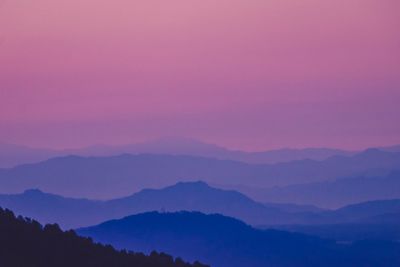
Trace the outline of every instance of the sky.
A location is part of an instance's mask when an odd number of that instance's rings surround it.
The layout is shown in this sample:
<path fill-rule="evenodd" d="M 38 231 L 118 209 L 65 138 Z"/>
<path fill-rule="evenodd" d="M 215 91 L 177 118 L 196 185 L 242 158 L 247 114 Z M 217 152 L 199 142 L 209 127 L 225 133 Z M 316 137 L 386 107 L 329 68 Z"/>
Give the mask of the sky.
<path fill-rule="evenodd" d="M 185 136 L 237 149 L 256 151 L 284 147 L 332 147 L 354 149 L 400 143 L 400 15 L 400 0 L 129 0 L 0 0 L 0 142 L 22 144 L 39 147 L 68 148 L 99 144 L 127 144 L 167 136 Z"/>

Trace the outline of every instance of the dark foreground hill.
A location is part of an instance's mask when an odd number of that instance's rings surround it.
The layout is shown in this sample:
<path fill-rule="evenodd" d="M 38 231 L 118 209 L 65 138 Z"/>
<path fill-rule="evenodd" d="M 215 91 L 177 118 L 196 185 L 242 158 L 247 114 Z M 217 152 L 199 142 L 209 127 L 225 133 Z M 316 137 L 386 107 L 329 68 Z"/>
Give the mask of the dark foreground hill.
<path fill-rule="evenodd" d="M 209 263 L 214 267 L 238 267 L 249 266 L 254 267 L 277 266 L 281 267 L 292 266 L 300 267 L 305 266 L 380 266 L 384 267 L 400 266 L 400 243 L 388 241 L 361 241 L 346 245 L 337 243 L 333 241 L 305 235 L 273 230 L 257 230 L 235 219 L 218 215 L 206 215 L 194 212 L 164 213 L 151 212 L 132 216 L 119 220 L 108 221 L 97 226 L 78 230 L 79 234 L 92 237 L 96 240 L 114 245 L 119 248 L 140 249 L 148 252 L 156 249 L 183 256 L 190 260 L 196 259 Z"/>
<path fill-rule="evenodd" d="M 154 251 L 149 257 L 141 253 L 125 252 L 127 251 L 120 252 L 111 247 L 93 243 L 91 239 L 80 237 L 76 235 L 74 231 L 62 232 L 57 225 L 47 225 L 43 227 L 38 223 L 29 219 L 20 217 L 16 218 L 12 212 L 8 210 L 4 210 L 0 208 L 0 266 L 5 267 L 82 267 L 171 267 L 207 267 L 198 263 L 192 265 L 185 263 L 179 259 L 174 259 L 170 256 L 163 253 L 159 254 Z"/>

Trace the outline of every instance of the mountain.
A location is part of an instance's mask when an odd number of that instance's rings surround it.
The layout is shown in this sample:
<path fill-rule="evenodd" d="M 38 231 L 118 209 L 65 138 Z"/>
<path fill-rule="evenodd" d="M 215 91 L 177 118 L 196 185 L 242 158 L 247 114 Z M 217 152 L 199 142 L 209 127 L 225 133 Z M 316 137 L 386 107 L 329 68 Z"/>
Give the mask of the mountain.
<path fill-rule="evenodd" d="M 386 174 L 392 170 L 400 169 L 400 153 L 385 152 L 374 149 L 352 156 L 335 156 L 322 161 L 306 160 L 275 164 L 250 164 L 234 161 L 191 156 L 175 155 L 161 155 L 149 154 L 131 155 L 127 154 L 109 157 L 88 157 L 70 156 L 52 159 L 39 163 L 23 165 L 8 169 L 0 169 L 0 193 L 16 193 L 32 188 L 38 188 L 45 191 L 66 196 L 99 199 L 108 199 L 126 195 L 145 188 L 158 188 L 182 181 L 192 181 L 203 180 L 211 184 L 217 184 L 221 186 L 234 186 L 239 189 L 240 186 L 263 187 L 281 186 L 331 180 L 340 177 L 346 177 L 361 174 L 368 176 Z M 256 194 L 250 195 L 260 201 L 265 201 L 261 198 L 257 199 Z"/>
<path fill-rule="evenodd" d="M 217 213 L 237 218 L 253 225 L 305 223 L 313 219 L 317 215 L 305 212 L 311 208 L 293 205 L 265 204 L 258 203 L 238 192 L 223 190 L 211 187 L 203 182 L 182 182 L 162 189 L 146 189 L 127 197 L 106 201 L 95 201 L 84 199 L 67 198 L 52 194 L 44 193 L 39 190 L 28 190 L 21 194 L 9 195 L 0 195 L 0 205 L 13 210 L 18 214 L 23 214 L 44 223 L 58 223 L 65 229 L 87 226 L 97 224 L 103 221 L 123 217 L 129 215 L 151 211 L 199 211 L 205 213 Z"/>
<path fill-rule="evenodd" d="M 331 181 L 326 181 L 313 183 L 294 185 L 264 189 L 240 188 L 241 191 L 254 198 L 266 202 L 277 201 L 275 202 L 317 205 L 326 208 L 336 208 L 345 205 L 373 200 L 384 199 L 391 199 L 400 198 L 400 171 L 394 171 L 387 175 L 375 177 L 370 177 L 362 176 L 339 179 Z"/>
<path fill-rule="evenodd" d="M 187 259 L 199 259 L 210 264 L 215 267 L 236 267 L 250 266 L 254 267 L 269 266 L 386 266 L 398 266 L 400 262 L 400 244 L 396 242 L 384 241 L 361 241 L 345 245 L 338 244 L 334 241 L 327 240 L 305 235 L 273 230 L 257 230 L 235 219 L 218 215 L 206 215 L 199 213 L 180 212 L 176 213 L 161 213 L 153 212 L 126 217 L 120 220 L 112 220 L 93 227 L 79 229 L 78 234 L 85 236 L 89 236 L 98 241 L 112 244 L 119 248 L 149 251 L 156 249 L 183 256 Z"/>
<path fill-rule="evenodd" d="M 329 158 L 335 156 L 350 156 L 356 154 L 356 152 L 337 149 L 325 148 L 304 148 L 300 149 L 288 148 L 284 148 L 280 149 L 266 151 L 256 152 L 238 152 L 232 151 L 230 156 L 222 157 L 218 158 L 224 159 L 228 159 L 250 163 L 261 164 L 272 164 L 286 162 L 305 160 L 310 160 L 321 161 Z"/>
<path fill-rule="evenodd" d="M 350 223 L 354 224 L 375 223 L 383 224 L 387 223 L 396 222 L 400 213 L 400 199 L 391 199 L 387 200 L 379 200 L 363 202 L 345 206 L 341 208 L 333 210 L 321 210 L 308 214 L 308 221 L 304 220 L 302 224 L 316 225 L 327 224 L 346 224 Z M 298 213 L 293 213 L 296 215 L 306 215 L 305 211 Z M 314 213 L 314 217 L 310 215 Z"/>
<path fill-rule="evenodd" d="M 236 150 L 231 150 L 220 146 L 199 141 L 194 139 L 181 137 L 166 137 L 141 143 L 122 145 L 95 145 L 77 149 L 67 149 L 61 150 L 34 148 L 19 145 L 5 144 L 0 144 L 0 168 L 8 168 L 23 164 L 33 163 L 49 159 L 53 157 L 58 157 L 71 155 L 88 156 L 114 156 L 122 154 L 141 154 L 145 153 L 156 154 L 186 155 L 215 158 L 218 159 L 239 161 L 248 163 L 267 164 L 307 159 L 318 160 L 324 160 L 331 156 L 342 155 L 342 156 L 356 154 L 353 152 L 337 149 L 323 148 L 315 148 L 293 149 L 288 148 L 258 152 L 248 152 Z"/>
<path fill-rule="evenodd" d="M 41 226 L 38 222 L 22 217 L 15 217 L 11 211 L 0 209 L 0 258 L 2 267 L 33 267 L 37 266 L 44 267 L 51 267 L 55 266 L 60 267 L 131 267 L 137 266 L 150 267 L 207 267 L 199 263 L 189 264 L 184 262 L 180 259 L 176 259 L 166 254 L 153 252 L 149 257 L 141 253 L 125 252 L 127 251 L 120 252 L 111 247 L 93 243 L 90 239 L 77 236 L 74 231 L 62 232 L 57 225 L 51 225 Z"/>
<path fill-rule="evenodd" d="M 339 209 L 335 210 L 334 215 L 337 217 L 345 218 L 350 221 L 358 221 L 358 222 L 367 220 L 371 217 L 379 216 L 383 214 L 387 214 L 400 213 L 400 199 L 390 199 L 386 200 L 369 201 L 346 206 Z"/>
<path fill-rule="evenodd" d="M 105 206 L 125 211 L 123 215 L 140 213 L 148 211 L 166 211 L 170 212 L 183 211 L 198 211 L 209 214 L 216 213 L 237 218 L 255 226 L 263 223 L 270 224 L 279 224 L 298 223 L 307 221 L 309 217 L 314 217 L 314 214 L 301 213 L 295 214 L 284 210 L 286 206 L 280 209 L 280 205 L 272 205 L 270 206 L 256 202 L 248 197 L 236 191 L 229 190 L 223 190 L 211 187 L 203 182 L 180 182 L 175 185 L 167 187 L 160 190 L 148 189 L 144 190 L 129 197 L 108 201 Z M 301 210 L 302 206 L 297 208 Z"/>
<path fill-rule="evenodd" d="M 103 150 L 109 153 L 102 153 L 102 155 L 110 155 L 124 153 L 130 153 L 134 154 L 141 153 L 180 155 L 188 155 L 214 158 L 218 159 L 238 161 L 255 164 L 271 164 L 281 162 L 287 162 L 297 160 L 309 159 L 314 160 L 323 160 L 333 156 L 342 155 L 342 156 L 355 154 L 355 152 L 336 149 L 324 148 L 311 148 L 297 149 L 285 148 L 281 149 L 257 152 L 248 152 L 228 149 L 220 146 L 199 141 L 194 139 L 181 137 L 166 137 L 142 143 L 121 146 L 109 147 L 103 146 Z M 98 151 L 102 148 L 98 147 Z"/>
<path fill-rule="evenodd" d="M 389 224 L 396 225 L 396 226 L 400 233 L 400 228 L 400 227 L 397 226 L 400 225 L 400 212 L 392 212 L 390 213 L 386 213 L 380 214 L 367 218 L 363 220 L 364 223 L 373 224 L 378 224 L 382 225 L 383 224 L 387 225 Z M 399 236 L 397 240 L 400 240 L 400 234 L 399 235 Z"/>
<path fill-rule="evenodd" d="M 258 203 L 238 192 L 223 190 L 211 187 L 203 182 L 181 183 L 161 189 L 146 189 L 127 197 L 106 201 L 95 201 L 84 199 L 67 198 L 52 194 L 44 193 L 39 190 L 28 190 L 21 194 L 9 195 L 0 195 L 0 206 L 11 209 L 19 215 L 23 215 L 37 220 L 42 223 L 57 223 L 64 229 L 68 229 L 93 225 L 109 220 L 150 211 L 198 211 L 208 214 L 220 214 L 236 218 L 254 226 L 289 230 L 317 234 L 324 233 L 320 236 L 334 238 L 329 234 L 341 232 L 348 234 L 339 237 L 379 236 L 385 239 L 395 239 L 398 235 L 395 229 L 389 231 L 393 226 L 384 227 L 384 232 L 375 225 L 392 224 L 400 219 L 394 216 L 400 214 L 400 200 L 395 199 L 366 202 L 348 206 L 335 210 L 324 210 L 311 206 L 300 206 L 292 204 Z M 335 231 L 325 231 L 330 225 L 335 226 Z M 353 227 L 354 223 L 362 226 L 357 228 Z M 363 224 L 376 224 L 373 226 L 367 226 Z"/>
<path fill-rule="evenodd" d="M 314 205 L 302 205 L 290 203 L 275 203 L 269 202 L 271 203 L 262 203 L 263 205 L 267 207 L 279 209 L 279 210 L 291 213 L 307 213 L 305 212 L 319 213 L 325 211 L 325 209 L 323 209 Z"/>
<path fill-rule="evenodd" d="M 341 243 L 350 243 L 363 240 L 375 240 L 400 241 L 400 214 L 397 214 L 396 222 L 393 221 L 389 222 L 385 218 L 379 217 L 376 222 L 372 223 L 367 222 L 353 223 L 322 224 L 314 225 L 290 225 L 259 227 L 262 229 L 274 229 L 316 236 L 322 238 L 335 240 Z"/>
<path fill-rule="evenodd" d="M 400 240 L 400 199 L 393 199 L 391 200 L 384 200 L 370 201 L 346 206 L 336 210 L 320 212 L 317 221 L 306 224 L 282 225 L 266 226 L 260 228 L 271 228 L 290 231 L 319 236 L 325 238 L 334 239 L 341 242 L 353 242 L 357 240 L 371 239 L 390 240 Z"/>
<path fill-rule="evenodd" d="M 0 143 L 0 168 L 7 168 L 16 166 L 21 164 L 39 162 L 60 155 L 57 151 L 48 149 L 31 148 L 31 147 L 17 145 L 11 144 Z"/>
<path fill-rule="evenodd" d="M 394 145 L 392 146 L 378 147 L 379 150 L 391 152 L 400 152 L 400 145 Z"/>
<path fill-rule="evenodd" d="M 50 223 L 57 223 L 65 229 L 69 229 L 80 226 L 89 225 L 113 218 L 109 216 L 108 211 L 102 211 L 103 202 L 84 199 L 79 199 L 67 198 L 52 194 L 44 193 L 42 191 L 35 189 L 37 190 L 28 190 L 21 194 L 9 195 L 0 195 L 0 206 L 12 210 L 17 214 L 27 216 L 45 224 Z"/>

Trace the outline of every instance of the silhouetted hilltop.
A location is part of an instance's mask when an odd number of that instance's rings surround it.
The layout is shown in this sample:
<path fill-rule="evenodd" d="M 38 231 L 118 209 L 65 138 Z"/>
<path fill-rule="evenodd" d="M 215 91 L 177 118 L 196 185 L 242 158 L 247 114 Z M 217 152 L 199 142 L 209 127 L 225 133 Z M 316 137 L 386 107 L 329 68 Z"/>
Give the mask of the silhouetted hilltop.
<path fill-rule="evenodd" d="M 123 216 L 135 214 L 150 211 L 167 211 L 171 212 L 182 211 L 197 211 L 209 214 L 216 213 L 236 218 L 244 221 L 249 224 L 256 225 L 265 223 L 270 224 L 285 224 L 297 222 L 298 223 L 307 221 L 309 216 L 313 216 L 306 213 L 301 213 L 295 214 L 279 209 L 280 205 L 270 206 L 259 203 L 239 192 L 232 190 L 225 190 L 212 187 L 206 183 L 198 181 L 199 182 L 180 182 L 174 185 L 159 189 L 145 189 L 129 197 L 108 201 L 106 207 L 112 206 L 127 211 Z"/>
<path fill-rule="evenodd" d="M 9 210 L 4 210 L 0 208 L 0 266 L 5 267 L 80 267 L 135 267 L 139 266 L 148 267 L 207 267 L 199 263 L 192 264 L 184 263 L 181 259 L 176 259 L 166 254 L 153 252 L 148 256 L 141 253 L 128 252 L 124 251 L 120 252 L 108 245 L 94 244 L 91 239 L 77 236 L 74 231 L 62 232 L 57 225 L 47 225 L 43 227 L 37 222 L 27 218 L 17 217 Z"/>
<path fill-rule="evenodd" d="M 356 242 L 350 245 L 340 245 L 332 241 L 305 235 L 273 230 L 257 230 L 235 219 L 218 215 L 206 215 L 195 212 L 163 213 L 153 212 L 126 217 L 120 220 L 112 220 L 93 227 L 79 229 L 78 233 L 86 236 L 90 236 L 99 241 L 112 244 L 119 248 L 138 249 L 149 251 L 156 249 L 183 256 L 187 259 L 197 259 L 209 263 L 214 267 L 238 267 L 249 266 L 254 267 L 277 266 L 364 266 L 398 266 L 400 262 L 400 244 L 395 242 L 381 241 L 364 241 Z"/>

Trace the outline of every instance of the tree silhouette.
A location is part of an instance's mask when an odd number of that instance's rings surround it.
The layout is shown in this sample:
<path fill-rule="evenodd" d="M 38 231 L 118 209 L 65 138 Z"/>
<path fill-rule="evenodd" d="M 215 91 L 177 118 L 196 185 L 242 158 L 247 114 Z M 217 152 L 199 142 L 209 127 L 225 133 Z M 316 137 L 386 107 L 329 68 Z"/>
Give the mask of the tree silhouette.
<path fill-rule="evenodd" d="M 95 243 L 89 238 L 85 238 L 78 236 L 75 232 L 71 230 L 63 232 L 57 224 L 50 224 L 43 226 L 35 220 L 18 216 L 17 218 L 12 211 L 0 209 L 0 266 L 5 267 L 73 267 L 162 267 L 208 267 L 197 262 L 193 264 L 186 263 L 179 258 L 175 259 L 171 256 L 164 253 L 159 253 L 154 251 L 148 256 L 141 253 L 136 253 L 124 250 L 120 251 L 115 250 L 112 246 Z"/>

